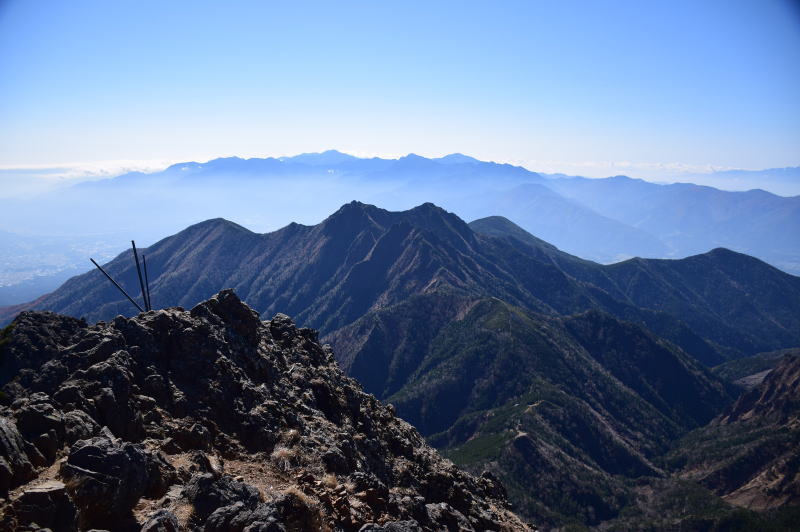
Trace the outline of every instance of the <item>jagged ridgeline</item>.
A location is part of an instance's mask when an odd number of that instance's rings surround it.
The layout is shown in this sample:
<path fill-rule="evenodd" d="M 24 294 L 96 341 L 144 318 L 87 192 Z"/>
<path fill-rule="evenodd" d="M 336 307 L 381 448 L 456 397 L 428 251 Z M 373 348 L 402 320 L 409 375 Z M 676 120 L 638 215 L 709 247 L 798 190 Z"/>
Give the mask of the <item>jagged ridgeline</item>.
<path fill-rule="evenodd" d="M 511 512 L 502 486 L 491 473 L 477 477 L 464 473 L 426 444 L 421 435 L 340 371 L 329 349 L 318 344 L 316 331 L 298 327 L 282 313 L 265 322 L 228 289 L 187 311 L 176 307 L 89 326 L 82 320 L 50 313 L 24 312 L 3 332 L 0 342 L 0 376 L 3 385 L 0 412 L 0 489 L 4 498 L 0 528 L 4 530 L 48 528 L 57 531 L 96 529 L 163 531 L 189 529 L 212 531 L 349 530 L 375 531 L 452 530 L 525 530 L 529 527 Z"/>
<path fill-rule="evenodd" d="M 469 224 L 429 202 L 404 212 L 393 212 L 352 201 L 314 227 L 294 223 L 272 233 L 258 234 L 223 219 L 207 220 L 146 248 L 153 301 L 160 306 L 191 306 L 230 286 L 265 317 L 284 311 L 301 323 L 329 334 L 368 313 L 445 286 L 478 295 L 492 296 L 543 314 L 564 315 L 600 308 L 622 319 L 641 323 L 710 366 L 731 358 L 800 345 L 800 280 L 749 256 L 722 249 L 680 260 L 635 259 L 606 266 L 566 254 L 517 228 Z M 94 321 L 136 311 L 97 270 L 72 278 L 54 292 L 24 306 L 0 310 L 0 318 L 9 321 L 22 307 L 49 310 Z M 126 251 L 104 267 L 129 293 L 138 293 L 137 271 Z"/>
<path fill-rule="evenodd" d="M 707 423 L 734 402 L 740 390 L 723 377 L 734 366 L 742 371 L 753 364 L 730 361 L 800 345 L 800 279 L 746 255 L 721 248 L 680 260 L 634 259 L 606 266 L 569 255 L 498 216 L 468 223 L 430 203 L 399 213 L 352 201 L 315 226 L 292 224 L 269 234 L 257 234 L 222 218 L 199 223 L 146 248 L 153 301 L 158 305 L 192 306 L 229 286 L 266 319 L 284 311 L 301 324 L 319 329 L 323 342 L 330 343 L 342 369 L 380 400 L 389 402 L 431 442 L 456 463 L 478 475 L 488 468 L 504 483 L 516 511 L 541 526 L 604 526 L 638 508 L 642 490 L 656 480 L 670 483 L 674 471 L 663 459 L 676 440 Z M 28 307 L 96 320 L 132 312 L 134 307 L 95 271 L 74 278 Z M 104 266 L 128 290 L 137 293 L 139 280 L 127 252 Z M 709 491 L 708 499 L 728 513 L 734 508 Z M 678 504 L 675 524 L 688 516 Z M 732 363 L 716 374 L 710 368 L 726 362 Z"/>

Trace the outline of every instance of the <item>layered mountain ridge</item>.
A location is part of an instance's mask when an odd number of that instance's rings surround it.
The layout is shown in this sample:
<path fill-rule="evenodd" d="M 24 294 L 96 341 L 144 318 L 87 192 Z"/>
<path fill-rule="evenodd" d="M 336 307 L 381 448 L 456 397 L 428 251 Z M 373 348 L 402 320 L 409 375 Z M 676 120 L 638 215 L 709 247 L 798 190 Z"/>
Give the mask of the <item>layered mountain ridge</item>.
<path fill-rule="evenodd" d="M 500 217 L 467 223 L 430 203 L 396 213 L 353 201 L 316 226 L 292 224 L 272 233 L 258 234 L 220 218 L 200 223 L 146 248 L 153 304 L 191 306 L 223 287 L 232 287 L 264 317 L 281 311 L 295 316 L 299 323 L 321 329 L 324 341 L 331 343 L 344 370 L 380 399 L 391 401 L 399 413 L 452 459 L 478 473 L 487 468 L 504 481 L 516 509 L 542 525 L 599 524 L 616 518 L 636 498 L 630 484 L 642 478 L 668 478 L 671 470 L 660 458 L 676 439 L 708 422 L 734 400 L 737 390 L 706 369 L 729 358 L 800 345 L 800 279 L 745 255 L 722 249 L 681 260 L 634 259 L 608 267 L 567 254 Z M 61 289 L 31 305 L 96 320 L 130 312 L 132 308 L 97 271 L 71 279 Z M 105 266 L 133 294 L 139 285 L 130 255 L 123 254 Z"/>
<path fill-rule="evenodd" d="M 453 292 L 433 292 L 371 314 L 328 337 L 341 351 L 341 365 L 368 388 L 394 405 L 401 416 L 416 426 L 429 440 L 466 468 L 490 469 L 504 480 L 524 514 L 536 516 L 538 523 L 553 525 L 570 521 L 594 524 L 613 517 L 628 501 L 623 478 L 667 475 L 654 461 L 674 439 L 707 422 L 732 401 L 732 389 L 683 352 L 640 327 L 595 310 L 565 318 L 541 316 L 494 298 L 475 299 Z"/>
<path fill-rule="evenodd" d="M 21 232 L 20 220 L 25 220 L 25 234 L 13 235 L 24 247 L 7 250 L 5 266 L 0 265 L 0 277 L 15 284 L 27 278 L 33 283 L 6 292 L 6 304 L 22 303 L 23 292 L 35 297 L 52 289 L 52 281 L 39 275 L 85 265 L 85 255 L 109 257 L 132 236 L 140 243 L 153 242 L 202 220 L 219 217 L 231 219 L 259 232 L 271 231 L 294 221 L 314 225 L 351 198 L 401 211 L 429 200 L 469 220 L 496 215 L 507 216 L 526 230 L 572 254 L 607 264 L 635 257 L 685 258 L 720 246 L 753 256 L 791 273 L 800 274 L 800 197 L 782 197 L 759 190 L 732 192 L 689 184 L 658 184 L 619 176 L 601 179 L 541 175 L 519 166 L 482 161 L 458 154 L 434 159 L 411 154 L 397 159 L 364 159 L 333 151 L 278 158 L 223 158 L 202 162 L 184 162 L 150 174 L 136 172 L 104 180 L 87 182 L 28 198 L 6 198 L 0 211 L 0 232 Z M 143 207 L 159 216 L 141 216 Z"/>
<path fill-rule="evenodd" d="M 226 285 L 234 288 L 264 315 L 285 310 L 303 323 L 331 332 L 368 312 L 443 285 L 500 298 L 539 312 L 563 315 L 599 307 L 628 320 L 646 323 L 653 331 L 678 343 L 699 359 L 713 356 L 713 350 L 746 355 L 800 344 L 800 280 L 746 256 L 720 250 L 681 260 L 636 259 L 607 267 L 551 250 L 548 257 L 512 235 L 508 238 L 476 232 L 456 216 L 428 203 L 404 212 L 392 212 L 356 202 L 346 205 L 317 226 L 292 224 L 275 232 L 259 235 L 223 219 L 211 220 L 193 226 L 146 249 L 152 279 L 151 292 L 156 304 L 192 306 Z M 131 312 L 130 304 L 102 279 L 100 272 L 91 272 L 67 281 L 60 289 L 30 305 L 93 320 Z M 108 264 L 106 269 L 133 293 L 138 282 L 127 253 Z M 702 345 L 692 334 L 721 347 Z"/>

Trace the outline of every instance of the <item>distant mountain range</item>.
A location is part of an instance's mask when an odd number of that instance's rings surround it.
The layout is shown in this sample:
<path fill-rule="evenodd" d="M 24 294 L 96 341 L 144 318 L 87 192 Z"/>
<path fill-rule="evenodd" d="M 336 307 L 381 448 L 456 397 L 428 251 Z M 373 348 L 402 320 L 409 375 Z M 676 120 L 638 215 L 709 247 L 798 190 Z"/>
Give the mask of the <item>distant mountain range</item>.
<path fill-rule="evenodd" d="M 229 286 L 266 318 L 280 311 L 295 316 L 299 324 L 316 327 L 333 347 L 341 366 L 370 392 L 394 404 L 398 412 L 459 464 L 476 469 L 488 467 L 502 477 L 519 512 L 554 527 L 569 522 L 595 524 L 613 519 L 633 503 L 632 479 L 666 477 L 670 472 L 659 459 L 679 437 L 709 421 L 731 404 L 738 390 L 706 368 L 732 358 L 800 345 L 800 280 L 747 255 L 721 249 L 680 260 L 634 259 L 606 266 L 570 255 L 500 216 L 467 223 L 430 202 L 400 213 L 352 201 L 316 225 L 291 224 L 273 233 L 259 234 L 220 218 L 199 223 L 140 251 L 147 254 L 154 306 L 190 306 Z M 59 289 L 26 306 L 96 320 L 132 313 L 133 307 L 96 270 L 71 279 Z M 138 293 L 138 281 L 129 251 L 104 266 L 129 292 Z M 414 167 L 431 167 L 442 163 L 420 158 L 405 161 Z M 20 308 L 5 310 L 6 321 Z"/>
<path fill-rule="evenodd" d="M 313 225 L 344 203 L 354 199 L 401 211 L 431 200 L 469 221 L 499 214 L 570 254 L 606 264 L 634 257 L 680 258 L 722 247 L 757 257 L 787 272 L 800 274 L 800 196 L 783 197 L 759 190 L 729 192 L 691 184 L 661 185 L 620 176 L 604 179 L 546 177 L 517 166 L 480 161 L 458 153 L 432 159 L 411 154 L 397 159 L 364 159 L 333 151 L 288 157 L 259 159 L 223 158 L 203 163 L 185 162 L 152 174 L 130 173 L 112 179 L 82 183 L 59 191 L 22 199 L 5 198 L 0 213 L 0 231 L 17 232 L 23 223 L 27 234 L 51 238 L 65 233 L 88 243 L 81 247 L 83 257 L 107 250 L 121 250 L 130 238 L 147 245 L 202 220 L 223 217 L 259 232 L 274 230 L 292 221 Z M 28 235 L 32 247 L 27 254 L 11 248 L 4 249 L 0 267 L 0 278 L 22 268 L 21 280 L 37 277 L 36 269 L 60 271 L 51 247 L 44 246 Z M 21 303 L 24 291 L 6 303 Z M 786 180 L 792 181 L 792 169 L 785 169 Z M 38 294 L 49 290 L 43 284 Z"/>
<path fill-rule="evenodd" d="M 685 177 L 694 183 L 730 190 L 739 190 L 743 191 L 755 189 L 762 189 L 783 196 L 800 196 L 800 167 L 775 168 L 759 170 L 725 170 L 704 174 L 692 174 Z"/>
<path fill-rule="evenodd" d="M 796 256 L 793 251 L 800 243 L 800 232 L 782 230 L 778 228 L 800 228 L 800 196 L 786 199 L 761 190 L 742 192 L 727 192 L 709 187 L 687 184 L 659 185 L 621 176 L 600 180 L 580 178 L 553 181 L 550 186 L 565 197 L 579 202 L 604 215 L 657 236 L 671 250 L 680 250 L 676 256 L 701 252 L 713 247 L 726 247 L 762 258 L 789 271 L 797 272 Z"/>

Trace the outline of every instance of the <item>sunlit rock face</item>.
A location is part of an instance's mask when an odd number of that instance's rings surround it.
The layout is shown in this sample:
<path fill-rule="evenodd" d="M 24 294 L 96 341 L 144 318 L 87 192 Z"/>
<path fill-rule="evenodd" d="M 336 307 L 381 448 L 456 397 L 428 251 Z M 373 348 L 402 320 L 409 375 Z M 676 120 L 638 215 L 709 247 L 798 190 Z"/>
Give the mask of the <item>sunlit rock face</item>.
<path fill-rule="evenodd" d="M 0 485 L 5 497 L 1 528 L 12 529 L 35 525 L 60 530 L 103 528 L 118 530 L 383 530 L 523 530 L 529 527 L 510 512 L 503 487 L 490 474 L 476 478 L 461 471 L 426 444 L 418 432 L 340 371 L 329 348 L 320 345 L 314 330 L 297 328 L 289 317 L 279 314 L 267 322 L 228 289 L 187 311 L 176 307 L 89 326 L 81 320 L 49 313 L 23 312 L 3 335 L 2 354 L 3 405 L 0 411 Z"/>

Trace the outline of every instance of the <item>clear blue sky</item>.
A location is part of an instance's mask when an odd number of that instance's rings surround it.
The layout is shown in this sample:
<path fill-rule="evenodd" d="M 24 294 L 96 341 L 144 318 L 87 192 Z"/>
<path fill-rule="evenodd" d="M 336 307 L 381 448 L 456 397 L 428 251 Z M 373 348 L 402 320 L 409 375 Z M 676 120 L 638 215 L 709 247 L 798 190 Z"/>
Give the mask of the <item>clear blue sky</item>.
<path fill-rule="evenodd" d="M 433 156 L 458 151 L 486 159 L 525 163 L 534 169 L 591 174 L 608 161 L 629 162 L 645 175 L 650 164 L 760 168 L 800 164 L 800 2 L 787 0 L 597 1 L 322 2 L 80 1 L 0 0 L 0 166 L 124 160 L 203 160 L 224 155 L 267 156 L 336 148 L 358 154 L 394 155 L 412 152 Z"/>

